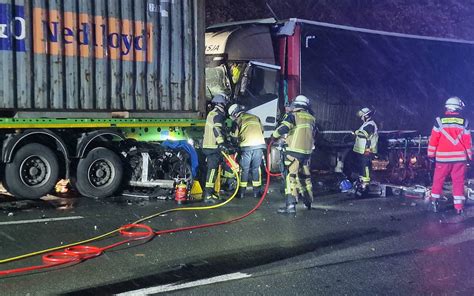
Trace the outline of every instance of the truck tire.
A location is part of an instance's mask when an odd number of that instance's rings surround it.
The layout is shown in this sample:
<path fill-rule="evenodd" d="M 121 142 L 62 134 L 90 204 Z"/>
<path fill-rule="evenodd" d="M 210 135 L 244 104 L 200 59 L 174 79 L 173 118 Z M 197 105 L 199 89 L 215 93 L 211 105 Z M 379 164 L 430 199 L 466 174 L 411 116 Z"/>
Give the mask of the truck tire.
<path fill-rule="evenodd" d="M 123 175 L 123 165 L 121 160 L 117 154 L 111 150 L 103 147 L 98 147 L 90 151 L 84 159 L 79 160 L 76 173 L 76 177 L 74 181 L 74 185 L 80 194 L 87 197 L 98 198 L 104 198 L 112 196 L 114 194 L 120 189 Z"/>
<path fill-rule="evenodd" d="M 55 154 L 49 147 L 36 143 L 32 143 L 24 146 L 19 149 L 14 156 L 12 162 L 5 164 L 5 172 L 3 180 L 5 188 L 12 194 L 18 198 L 35 199 L 42 197 L 52 190 L 58 180 L 59 170 L 59 165 L 58 160 Z"/>

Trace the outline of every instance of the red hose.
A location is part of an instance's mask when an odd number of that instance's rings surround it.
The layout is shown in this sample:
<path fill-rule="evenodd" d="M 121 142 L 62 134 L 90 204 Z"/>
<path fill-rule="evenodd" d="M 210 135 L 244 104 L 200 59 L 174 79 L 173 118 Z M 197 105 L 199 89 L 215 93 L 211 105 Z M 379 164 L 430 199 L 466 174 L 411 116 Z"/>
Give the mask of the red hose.
<path fill-rule="evenodd" d="M 69 254 L 77 255 L 78 256 L 82 259 L 87 259 L 101 255 L 103 251 L 101 248 L 93 246 L 83 246 L 79 245 L 77 246 L 70 247 L 66 249 L 65 248 L 65 252 Z"/>
<path fill-rule="evenodd" d="M 81 245 L 70 247 L 61 252 L 55 252 L 49 253 L 43 256 L 43 265 L 20 268 L 0 271 L 0 276 L 41 270 L 68 264 L 75 264 L 93 258 L 100 256 L 103 252 L 112 248 L 134 241 L 147 239 L 151 239 L 156 235 L 160 235 L 210 227 L 236 222 L 249 216 L 259 208 L 263 202 L 267 194 L 270 182 L 270 177 L 275 176 L 281 176 L 281 174 L 275 174 L 270 172 L 269 164 L 270 162 L 270 149 L 272 142 L 267 147 L 267 164 L 265 168 L 267 175 L 266 182 L 262 196 L 256 206 L 248 212 L 233 219 L 217 222 L 197 225 L 165 230 L 154 231 L 150 226 L 142 224 L 128 224 L 120 227 L 119 231 L 120 235 L 129 239 L 127 239 L 101 248 L 93 246 L 81 246 Z"/>
<path fill-rule="evenodd" d="M 265 168 L 267 175 L 264 191 L 259 201 L 254 208 L 245 214 L 229 220 L 211 223 L 198 225 L 194 226 L 190 226 L 179 228 L 167 230 L 156 231 L 155 234 L 158 235 L 177 232 L 209 227 L 226 224 L 235 222 L 243 219 L 250 215 L 258 209 L 261 205 L 267 194 L 270 182 L 270 176 L 281 176 L 281 174 L 275 174 L 270 172 L 269 164 L 270 162 L 270 150 L 272 142 L 271 141 L 267 148 L 267 165 Z"/>

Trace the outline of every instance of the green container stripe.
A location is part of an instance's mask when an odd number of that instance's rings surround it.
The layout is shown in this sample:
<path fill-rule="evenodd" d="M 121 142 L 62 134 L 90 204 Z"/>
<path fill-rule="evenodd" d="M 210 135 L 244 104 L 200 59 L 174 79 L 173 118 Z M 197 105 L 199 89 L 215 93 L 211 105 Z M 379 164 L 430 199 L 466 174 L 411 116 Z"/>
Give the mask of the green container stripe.
<path fill-rule="evenodd" d="M 172 140 L 176 141 L 181 140 L 187 140 L 189 137 L 188 133 L 183 129 L 178 127 L 152 128 L 144 127 L 146 128 L 120 128 L 119 130 L 123 133 L 126 138 L 130 138 L 139 141 L 148 142 L 159 141 Z"/>

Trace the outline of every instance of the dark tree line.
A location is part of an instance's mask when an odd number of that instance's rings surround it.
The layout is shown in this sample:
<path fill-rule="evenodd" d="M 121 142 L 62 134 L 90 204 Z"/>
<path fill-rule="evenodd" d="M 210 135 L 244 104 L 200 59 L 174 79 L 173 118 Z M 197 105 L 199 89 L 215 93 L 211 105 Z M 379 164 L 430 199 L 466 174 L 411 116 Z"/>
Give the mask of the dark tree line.
<path fill-rule="evenodd" d="M 404 33 L 451 38 L 474 40 L 474 1 L 455 0 L 328 0 L 206 0 L 206 21 L 208 25 L 224 22 L 245 20 L 272 17 L 268 4 L 279 18 L 284 19 L 292 17 L 366 28 Z"/>

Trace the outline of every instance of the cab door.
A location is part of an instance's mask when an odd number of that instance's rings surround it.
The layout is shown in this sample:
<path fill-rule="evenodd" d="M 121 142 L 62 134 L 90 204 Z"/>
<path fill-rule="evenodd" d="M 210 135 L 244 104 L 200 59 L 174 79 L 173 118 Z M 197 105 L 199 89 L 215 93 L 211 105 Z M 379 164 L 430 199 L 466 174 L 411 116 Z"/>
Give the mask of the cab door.
<path fill-rule="evenodd" d="M 279 115 L 279 94 L 280 66 L 253 61 L 252 60 L 244 71 L 240 84 L 237 89 L 235 98 L 236 98 L 237 103 L 244 105 L 247 109 L 249 114 L 253 114 L 259 117 L 264 128 L 264 135 L 267 139 L 275 129 L 277 124 L 277 119 Z"/>

